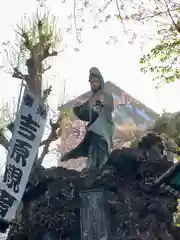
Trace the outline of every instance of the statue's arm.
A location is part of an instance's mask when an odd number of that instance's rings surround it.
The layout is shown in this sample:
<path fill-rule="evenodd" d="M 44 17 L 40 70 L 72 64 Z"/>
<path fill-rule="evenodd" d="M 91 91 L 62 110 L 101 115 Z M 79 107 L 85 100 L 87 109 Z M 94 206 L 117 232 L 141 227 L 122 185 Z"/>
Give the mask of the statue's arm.
<path fill-rule="evenodd" d="M 76 117 L 77 116 L 80 120 L 85 121 L 89 121 L 89 114 L 88 101 L 84 102 L 82 105 L 74 107 L 73 106 L 73 111 Z"/>

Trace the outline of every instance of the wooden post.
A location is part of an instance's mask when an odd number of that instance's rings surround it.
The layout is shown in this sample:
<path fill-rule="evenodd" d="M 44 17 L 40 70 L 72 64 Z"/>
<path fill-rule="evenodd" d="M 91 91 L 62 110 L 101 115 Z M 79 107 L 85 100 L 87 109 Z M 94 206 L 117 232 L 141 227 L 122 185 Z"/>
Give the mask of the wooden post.
<path fill-rule="evenodd" d="M 104 191 L 101 189 L 97 189 L 93 190 L 89 190 L 80 192 L 81 204 L 80 216 L 81 226 L 81 240 L 110 240 L 109 235 L 108 222 L 107 217 L 104 206 Z"/>

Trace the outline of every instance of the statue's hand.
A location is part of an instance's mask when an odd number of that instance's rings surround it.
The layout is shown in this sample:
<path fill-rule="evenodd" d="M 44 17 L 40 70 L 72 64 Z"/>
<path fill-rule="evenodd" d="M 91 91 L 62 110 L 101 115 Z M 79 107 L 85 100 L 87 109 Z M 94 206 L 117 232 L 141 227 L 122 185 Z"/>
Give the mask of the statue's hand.
<path fill-rule="evenodd" d="M 103 107 L 104 105 L 104 103 L 102 101 L 98 100 L 96 102 L 96 106 Z"/>

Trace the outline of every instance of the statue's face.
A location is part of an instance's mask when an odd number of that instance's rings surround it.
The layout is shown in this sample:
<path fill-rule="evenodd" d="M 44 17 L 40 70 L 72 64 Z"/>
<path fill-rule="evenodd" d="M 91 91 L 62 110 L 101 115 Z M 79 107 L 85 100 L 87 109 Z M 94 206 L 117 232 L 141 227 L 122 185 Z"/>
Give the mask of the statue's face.
<path fill-rule="evenodd" d="M 98 77 L 94 76 L 93 75 L 90 79 L 90 83 L 91 89 L 93 92 L 97 92 L 100 88 L 100 81 Z"/>

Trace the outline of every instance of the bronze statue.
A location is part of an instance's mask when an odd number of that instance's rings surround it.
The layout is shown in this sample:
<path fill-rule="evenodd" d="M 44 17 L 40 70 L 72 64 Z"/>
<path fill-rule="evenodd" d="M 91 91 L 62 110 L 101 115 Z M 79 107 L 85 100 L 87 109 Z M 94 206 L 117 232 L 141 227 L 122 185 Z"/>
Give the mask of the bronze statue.
<path fill-rule="evenodd" d="M 93 67 L 90 70 L 89 80 L 92 92 L 90 99 L 82 104 L 73 108 L 74 113 L 80 120 L 88 122 L 86 129 L 86 133 L 84 138 L 80 144 L 74 149 L 68 152 L 63 155 L 61 161 L 68 161 L 69 159 L 81 157 L 87 157 L 87 170 L 93 171 L 100 170 L 107 161 L 109 157 L 111 151 L 112 145 L 112 138 L 114 131 L 114 124 L 112 119 L 113 105 L 113 96 L 105 92 L 104 87 L 104 80 L 100 72 L 97 68 Z"/>

